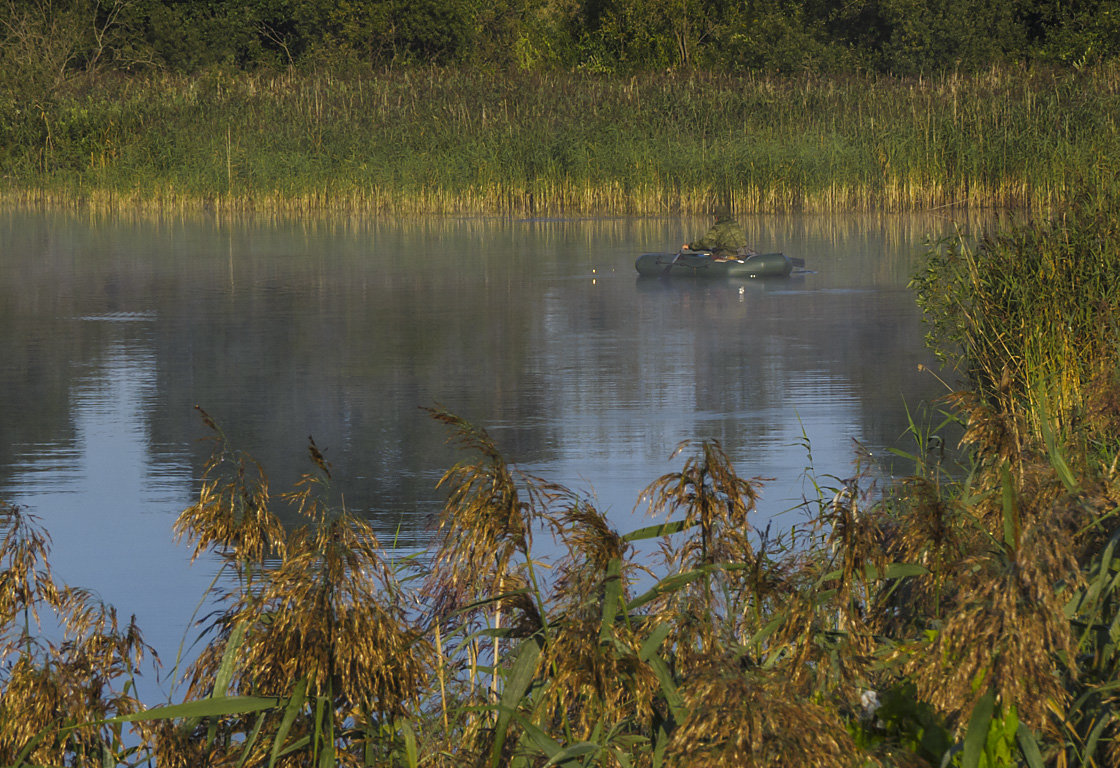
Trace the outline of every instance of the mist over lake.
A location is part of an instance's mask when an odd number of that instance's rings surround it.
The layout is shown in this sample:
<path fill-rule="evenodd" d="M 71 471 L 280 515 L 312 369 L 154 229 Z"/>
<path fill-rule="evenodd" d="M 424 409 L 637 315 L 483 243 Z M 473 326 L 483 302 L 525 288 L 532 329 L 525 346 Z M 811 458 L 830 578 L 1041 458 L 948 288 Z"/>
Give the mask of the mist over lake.
<path fill-rule="evenodd" d="M 195 405 L 214 417 L 232 444 L 260 460 L 278 494 L 311 467 L 306 448 L 310 436 L 332 466 L 334 489 L 346 506 L 368 518 L 385 545 L 404 553 L 426 546 L 442 496 L 434 486 L 459 456 L 423 408 L 439 405 L 485 428 L 519 469 L 589 494 L 622 532 L 650 522 L 635 505 L 642 488 L 680 463 L 669 458 L 680 441 L 717 438 L 744 476 L 765 478 L 758 523 L 796 524 L 810 466 L 830 484 L 853 474 L 858 455 L 871 472 L 891 472 L 889 447 L 915 450 L 906 428 L 946 388 L 918 365 L 932 363 L 908 280 L 922 255 L 924 238 L 951 230 L 950 219 L 931 216 L 747 217 L 743 225 L 757 247 L 804 259 L 809 273 L 775 281 L 642 280 L 633 268 L 638 253 L 674 248 L 707 226 L 707 220 L 622 218 L 531 220 L 472 218 L 286 221 L 103 217 L 7 212 L 0 221 L 3 385 L 0 495 L 40 516 L 53 537 L 56 571 L 66 582 L 91 588 L 126 615 L 133 612 L 159 651 L 170 657 L 218 563 L 206 556 L 191 567 L 187 547 L 172 542 L 171 523 L 194 499 L 211 443 Z"/>

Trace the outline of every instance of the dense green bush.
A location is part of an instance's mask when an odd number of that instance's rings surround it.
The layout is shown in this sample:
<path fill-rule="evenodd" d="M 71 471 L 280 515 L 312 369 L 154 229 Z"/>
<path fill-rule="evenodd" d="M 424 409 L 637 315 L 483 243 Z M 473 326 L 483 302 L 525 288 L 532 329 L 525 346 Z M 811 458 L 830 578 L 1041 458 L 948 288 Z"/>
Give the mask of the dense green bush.
<path fill-rule="evenodd" d="M 1084 65 L 1114 58 L 1120 50 L 1120 12 L 1105 0 L 1060 4 L 1038 0 L 995 2 L 988 0 L 858 0 L 841 4 L 814 0 L 626 0 L 351 0 L 339 3 L 322 0 L 70 0 L 12 0 L 0 8 L 0 57 L 6 85 L 29 80 L 47 86 L 66 74 L 104 67 L 131 69 L 149 65 L 186 73 L 217 65 L 245 68 L 292 66 L 312 68 L 348 62 L 370 67 L 425 63 L 542 70 L 560 67 L 620 72 L 703 67 L 725 71 L 875 71 L 904 75 L 945 71 L 973 71 L 997 64 L 1024 62 Z"/>

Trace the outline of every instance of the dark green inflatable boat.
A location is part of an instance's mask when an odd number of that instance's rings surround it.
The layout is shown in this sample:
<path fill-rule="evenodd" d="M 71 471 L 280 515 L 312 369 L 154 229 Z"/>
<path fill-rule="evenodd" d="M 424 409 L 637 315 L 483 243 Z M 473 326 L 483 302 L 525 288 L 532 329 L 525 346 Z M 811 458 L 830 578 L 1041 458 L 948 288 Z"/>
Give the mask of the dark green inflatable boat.
<path fill-rule="evenodd" d="M 683 251 L 678 253 L 644 253 L 637 259 L 635 267 L 641 276 L 695 277 L 708 278 L 743 278 L 788 277 L 795 265 L 794 260 L 781 253 L 756 254 L 742 259 L 716 260 L 709 251 Z"/>

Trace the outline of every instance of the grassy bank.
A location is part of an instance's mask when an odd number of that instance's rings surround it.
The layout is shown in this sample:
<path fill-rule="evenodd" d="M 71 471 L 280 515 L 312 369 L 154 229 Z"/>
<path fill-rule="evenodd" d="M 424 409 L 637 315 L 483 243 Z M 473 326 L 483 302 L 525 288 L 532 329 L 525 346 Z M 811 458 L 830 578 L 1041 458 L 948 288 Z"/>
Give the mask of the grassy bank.
<path fill-rule="evenodd" d="M 364 79 L 214 72 L 202 77 L 110 76 L 71 85 L 41 99 L 19 100 L 0 92 L 0 172 L 6 202 L 164 209 L 208 206 L 225 210 L 345 211 L 383 213 L 707 213 L 715 200 L 729 200 L 738 211 L 918 210 L 946 206 L 1003 206 L 1048 209 L 1076 188 L 1112 188 L 1120 147 L 1115 116 L 1120 110 L 1120 68 L 1101 68 L 1059 73 L 995 70 L 985 74 L 917 79 L 870 77 L 655 75 L 617 78 L 564 74 L 493 76 L 438 69 L 390 72 Z"/>

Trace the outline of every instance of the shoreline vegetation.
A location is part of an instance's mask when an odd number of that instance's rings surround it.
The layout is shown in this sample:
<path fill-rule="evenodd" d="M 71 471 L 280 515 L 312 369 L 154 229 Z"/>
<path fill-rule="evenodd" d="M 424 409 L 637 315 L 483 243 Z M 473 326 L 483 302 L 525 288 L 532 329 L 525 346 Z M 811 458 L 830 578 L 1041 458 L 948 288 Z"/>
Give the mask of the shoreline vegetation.
<path fill-rule="evenodd" d="M 213 69 L 197 75 L 104 73 L 74 81 L 48 98 L 21 103 L 10 97 L 8 117 L 0 126 L 0 203 L 10 206 L 311 214 L 337 212 L 382 215 L 472 214 L 538 216 L 581 214 L 706 215 L 717 203 L 729 204 L 736 213 L 878 211 L 990 208 L 1051 212 L 1081 189 L 1112 193 L 1120 144 L 1116 121 L 1120 99 L 1120 65 L 1102 65 L 1080 71 L 1000 66 L 976 73 L 908 77 L 674 73 L 610 76 L 564 73 L 514 73 L 497 79 L 491 73 L 428 67 L 351 77 Z"/>

